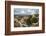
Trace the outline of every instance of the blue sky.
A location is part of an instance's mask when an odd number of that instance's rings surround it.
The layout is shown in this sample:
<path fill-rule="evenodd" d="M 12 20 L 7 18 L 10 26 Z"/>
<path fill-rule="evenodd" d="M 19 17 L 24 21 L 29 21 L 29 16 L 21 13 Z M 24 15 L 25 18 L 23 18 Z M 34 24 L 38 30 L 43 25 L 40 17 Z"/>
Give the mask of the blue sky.
<path fill-rule="evenodd" d="M 35 9 L 23 8 L 14 8 L 14 15 L 27 15 L 38 14 L 39 13 L 39 9 Z"/>

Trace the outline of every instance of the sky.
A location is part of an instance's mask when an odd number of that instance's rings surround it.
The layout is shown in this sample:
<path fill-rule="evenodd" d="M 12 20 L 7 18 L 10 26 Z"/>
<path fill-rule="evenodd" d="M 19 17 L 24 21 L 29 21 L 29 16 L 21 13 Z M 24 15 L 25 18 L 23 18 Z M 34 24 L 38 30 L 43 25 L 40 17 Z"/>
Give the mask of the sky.
<path fill-rule="evenodd" d="M 14 15 L 30 15 L 35 14 L 39 14 L 39 9 L 35 9 L 23 8 L 14 8 Z"/>

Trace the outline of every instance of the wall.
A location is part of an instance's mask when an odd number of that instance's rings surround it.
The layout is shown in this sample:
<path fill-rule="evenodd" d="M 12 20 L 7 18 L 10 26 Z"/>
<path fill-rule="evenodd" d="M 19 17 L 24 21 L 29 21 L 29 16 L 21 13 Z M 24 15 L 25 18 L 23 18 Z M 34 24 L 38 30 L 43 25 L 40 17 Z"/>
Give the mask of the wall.
<path fill-rule="evenodd" d="M 0 36 L 5 36 L 5 0 L 0 0 Z M 46 33 L 40 33 L 40 34 L 9 35 L 9 36 L 46 36 Z M 40 3 L 43 3 L 43 2 L 46 3 L 46 0 L 19 0 L 19 1 L 28 1 L 28 2 L 40 2 Z M 46 9 L 46 4 L 45 4 L 45 9 Z M 45 28 L 46 28 L 46 23 L 45 23 Z M 46 15 L 46 12 L 45 12 L 45 15 Z M 46 32 L 46 29 L 45 29 L 45 32 Z M 14 0 L 11 1 L 14 1 Z M 15 0 L 18 1 L 18 0 Z M 46 19 L 45 19 L 46 22 Z M 46 18 L 46 16 L 45 17 Z M 46 11 L 46 10 L 45 11 Z M 8 35 L 7 35 L 8 36 Z"/>

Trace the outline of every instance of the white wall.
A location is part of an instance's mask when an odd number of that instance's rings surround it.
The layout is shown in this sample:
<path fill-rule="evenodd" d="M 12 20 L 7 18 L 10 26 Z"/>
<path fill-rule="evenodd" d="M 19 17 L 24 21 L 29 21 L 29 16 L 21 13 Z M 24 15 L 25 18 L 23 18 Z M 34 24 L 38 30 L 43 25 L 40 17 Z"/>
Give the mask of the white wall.
<path fill-rule="evenodd" d="M 5 36 L 5 0 L 0 0 L 0 36 Z M 40 33 L 40 34 L 25 34 L 25 35 L 14 35 L 14 36 L 46 36 L 46 33 Z M 46 0 L 25 0 L 25 1 L 28 1 L 28 2 L 41 2 L 42 4 L 43 2 L 46 3 L 45 1 L 46 1 Z M 24 1 L 24 0 L 20 0 L 20 1 Z M 46 5 L 45 5 L 45 8 L 46 8 Z M 46 12 L 45 12 L 45 15 L 46 15 Z M 45 26 L 46 26 L 46 23 L 45 23 Z M 46 29 L 45 29 L 45 32 L 46 32 Z M 13 36 L 12 34 L 11 36 Z M 18 0 L 15 1 L 18 1 Z M 45 19 L 46 22 L 46 19 Z M 46 16 L 45 17 L 46 18 Z M 45 27 L 46 28 L 46 27 Z"/>

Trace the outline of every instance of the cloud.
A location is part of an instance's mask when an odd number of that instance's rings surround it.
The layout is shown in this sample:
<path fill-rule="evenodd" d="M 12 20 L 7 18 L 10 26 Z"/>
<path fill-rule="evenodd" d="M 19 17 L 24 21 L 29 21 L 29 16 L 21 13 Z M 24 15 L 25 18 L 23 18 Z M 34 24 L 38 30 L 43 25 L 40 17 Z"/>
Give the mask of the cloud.
<path fill-rule="evenodd" d="M 38 14 L 39 13 L 39 9 L 35 9 L 23 8 L 15 8 L 14 11 L 14 15 L 27 15 Z"/>

